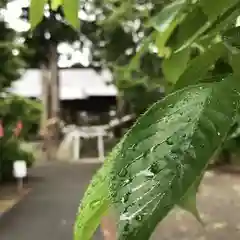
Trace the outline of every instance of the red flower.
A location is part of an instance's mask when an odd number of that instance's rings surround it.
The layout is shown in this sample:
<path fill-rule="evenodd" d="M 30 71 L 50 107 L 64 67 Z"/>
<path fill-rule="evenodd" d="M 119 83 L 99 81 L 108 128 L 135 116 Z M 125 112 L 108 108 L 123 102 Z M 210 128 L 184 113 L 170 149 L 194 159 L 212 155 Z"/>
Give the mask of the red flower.
<path fill-rule="evenodd" d="M 1 119 L 0 122 L 0 137 L 3 137 L 4 135 L 4 130 L 3 125 Z"/>

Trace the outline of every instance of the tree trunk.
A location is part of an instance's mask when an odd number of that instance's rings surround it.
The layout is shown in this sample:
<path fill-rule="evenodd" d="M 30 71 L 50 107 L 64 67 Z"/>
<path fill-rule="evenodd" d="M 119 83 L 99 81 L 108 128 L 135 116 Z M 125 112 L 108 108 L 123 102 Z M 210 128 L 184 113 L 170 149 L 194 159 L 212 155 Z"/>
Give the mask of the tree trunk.
<path fill-rule="evenodd" d="M 41 65 L 42 83 L 42 99 L 41 97 L 43 109 L 41 119 L 41 125 L 40 134 L 43 142 L 42 147 L 42 151 L 44 159 L 48 161 L 50 158 L 51 149 L 49 147 L 49 135 L 47 127 L 47 123 L 50 116 L 51 107 L 51 103 L 50 99 L 51 95 L 50 88 L 50 78 L 49 71 L 46 65 L 44 64 Z"/>
<path fill-rule="evenodd" d="M 51 80 L 51 84 L 52 102 L 52 118 L 59 118 L 60 110 L 59 91 L 59 86 L 58 67 L 58 60 L 57 47 L 53 45 L 51 45 L 51 55 L 50 62 Z"/>
<path fill-rule="evenodd" d="M 42 83 L 42 104 L 43 108 L 41 120 L 41 129 L 43 132 L 46 126 L 47 122 L 47 121 L 49 117 L 51 103 L 50 103 L 49 99 L 50 91 L 49 93 L 50 87 L 49 76 L 49 72 L 45 64 L 43 64 L 41 65 Z"/>
<path fill-rule="evenodd" d="M 52 131 L 51 142 L 51 156 L 52 160 L 56 158 L 56 154 L 59 143 L 60 135 L 59 120 L 60 122 L 60 109 L 59 90 L 59 86 L 58 65 L 58 61 L 57 46 L 53 44 L 52 43 L 50 50 L 50 62 L 51 82 L 51 119 L 55 119 L 55 123 L 52 127 L 53 133 Z"/>

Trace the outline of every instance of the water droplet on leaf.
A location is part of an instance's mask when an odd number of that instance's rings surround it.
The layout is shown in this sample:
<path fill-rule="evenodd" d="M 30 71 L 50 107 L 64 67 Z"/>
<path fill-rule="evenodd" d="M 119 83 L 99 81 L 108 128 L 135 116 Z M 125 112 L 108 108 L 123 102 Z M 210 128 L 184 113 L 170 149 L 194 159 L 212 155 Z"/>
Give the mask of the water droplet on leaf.
<path fill-rule="evenodd" d="M 111 191 L 111 196 L 114 200 L 117 196 L 117 192 L 115 191 L 114 191 L 112 193 Z"/>
<path fill-rule="evenodd" d="M 125 233 L 129 231 L 130 227 L 130 226 L 129 222 L 126 222 L 126 223 L 123 230 Z"/>
<path fill-rule="evenodd" d="M 93 208 L 94 208 L 100 204 L 102 202 L 99 200 L 94 200 L 96 201 L 92 201 L 90 204 L 90 207 Z"/>
<path fill-rule="evenodd" d="M 130 192 L 128 192 L 122 197 L 121 201 L 122 203 L 126 203 L 128 201 L 130 194 Z"/>
<path fill-rule="evenodd" d="M 167 139 L 166 142 L 168 145 L 173 145 L 173 141 L 171 139 Z"/>
<path fill-rule="evenodd" d="M 181 153 L 181 149 L 176 147 L 174 149 L 173 147 L 171 151 L 172 155 L 171 157 L 173 158 L 173 156 L 176 157 L 175 155 L 177 155 Z"/>
<path fill-rule="evenodd" d="M 130 150 L 136 150 L 134 149 L 138 146 L 137 145 L 136 143 L 132 145 L 129 149 Z"/>
<path fill-rule="evenodd" d="M 151 147 L 150 151 L 151 153 L 155 151 L 159 145 L 155 145 Z"/>
<path fill-rule="evenodd" d="M 146 178 L 147 179 L 151 179 L 156 175 L 152 173 L 149 169 L 149 168 L 141 171 L 137 174 L 135 175 L 137 176 L 142 176 Z"/>
<path fill-rule="evenodd" d="M 125 207 L 123 211 L 123 215 L 127 215 L 126 214 L 128 211 L 129 206 Z"/>
<path fill-rule="evenodd" d="M 154 174 L 155 174 L 159 173 L 161 169 L 160 168 L 157 163 L 153 163 L 153 165 L 152 163 L 149 170 Z"/>
<path fill-rule="evenodd" d="M 123 185 L 125 186 L 131 182 L 130 179 L 127 179 L 125 180 Z"/>
<path fill-rule="evenodd" d="M 136 215 L 135 219 L 138 221 L 141 221 L 142 220 L 142 216 L 143 215 L 140 214 Z"/>
<path fill-rule="evenodd" d="M 125 177 L 127 174 L 127 170 L 128 169 L 124 168 L 120 171 L 119 176 L 120 177 Z"/>

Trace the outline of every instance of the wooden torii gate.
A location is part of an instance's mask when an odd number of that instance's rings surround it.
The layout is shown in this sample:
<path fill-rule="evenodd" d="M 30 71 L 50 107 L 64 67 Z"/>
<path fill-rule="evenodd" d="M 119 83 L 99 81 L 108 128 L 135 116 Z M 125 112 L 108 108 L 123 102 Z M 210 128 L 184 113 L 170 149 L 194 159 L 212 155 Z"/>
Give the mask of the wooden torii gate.
<path fill-rule="evenodd" d="M 97 138 L 97 142 L 98 156 L 99 161 L 103 162 L 105 157 L 104 137 L 109 136 L 113 128 L 118 126 L 133 119 L 135 115 L 129 115 L 125 116 L 120 119 L 114 119 L 110 121 L 108 125 L 90 126 L 79 127 L 75 126 L 68 126 L 63 129 L 63 133 L 64 131 L 66 138 L 64 138 L 69 140 L 67 141 L 73 141 L 73 161 L 77 161 L 81 159 L 81 144 L 82 140 L 92 138 Z"/>

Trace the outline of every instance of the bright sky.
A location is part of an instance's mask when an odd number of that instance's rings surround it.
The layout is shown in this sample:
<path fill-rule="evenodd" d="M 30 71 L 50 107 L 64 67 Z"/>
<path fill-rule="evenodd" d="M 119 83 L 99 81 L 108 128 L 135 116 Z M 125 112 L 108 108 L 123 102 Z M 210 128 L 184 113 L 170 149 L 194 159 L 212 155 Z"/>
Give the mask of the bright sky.
<path fill-rule="evenodd" d="M 73 47 L 66 43 L 63 43 L 59 45 L 58 50 L 61 55 L 60 56 L 59 63 L 59 67 L 69 67 L 75 63 L 80 63 L 85 66 L 89 66 L 89 58 L 90 52 L 88 46 L 84 47 L 82 51 L 78 50 L 77 46 Z M 26 31 L 29 29 L 30 25 L 26 22 L 20 19 L 19 18 L 21 14 L 21 8 L 29 5 L 29 0 L 16 0 L 7 4 L 7 9 L 4 13 L 5 19 L 9 24 L 9 26 L 19 32 Z"/>
<path fill-rule="evenodd" d="M 29 5 L 29 0 L 17 0 L 7 4 L 7 10 L 4 15 L 7 22 L 9 22 L 10 27 L 15 29 L 15 30 L 20 32 L 22 31 L 26 31 L 29 29 L 29 25 L 28 23 L 21 20 L 19 18 L 21 14 L 21 8 Z"/>

